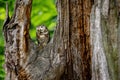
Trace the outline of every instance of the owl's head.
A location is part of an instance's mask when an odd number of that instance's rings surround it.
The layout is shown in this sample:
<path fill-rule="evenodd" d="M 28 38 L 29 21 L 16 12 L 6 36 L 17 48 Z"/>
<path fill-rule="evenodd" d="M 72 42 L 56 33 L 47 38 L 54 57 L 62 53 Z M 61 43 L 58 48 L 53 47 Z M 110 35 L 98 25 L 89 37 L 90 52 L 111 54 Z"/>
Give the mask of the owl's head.
<path fill-rule="evenodd" d="M 43 24 L 42 26 L 38 26 L 36 29 L 38 33 L 43 34 L 48 34 L 48 30 Z"/>

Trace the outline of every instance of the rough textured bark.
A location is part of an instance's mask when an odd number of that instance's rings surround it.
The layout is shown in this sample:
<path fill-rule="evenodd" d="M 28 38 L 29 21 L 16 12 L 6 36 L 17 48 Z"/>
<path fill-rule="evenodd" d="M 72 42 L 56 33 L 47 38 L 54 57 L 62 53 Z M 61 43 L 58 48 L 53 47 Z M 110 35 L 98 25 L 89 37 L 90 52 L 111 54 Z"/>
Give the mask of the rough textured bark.
<path fill-rule="evenodd" d="M 119 15 L 119 7 L 120 3 L 119 0 L 103 0 L 105 1 L 99 0 L 95 0 L 91 17 L 91 37 L 93 54 L 92 61 L 92 74 L 93 80 L 119 80 L 118 75 L 118 73 L 120 73 L 118 66 L 120 62 L 117 61 L 119 61 L 118 58 L 120 53 L 119 52 L 120 48 L 119 47 Z"/>
<path fill-rule="evenodd" d="M 57 28 L 62 29 L 61 27 L 63 27 L 64 31 L 60 30 L 61 34 L 64 33 L 66 33 L 66 35 L 62 35 L 67 37 L 68 38 L 64 41 L 69 42 L 65 45 L 67 45 L 66 62 L 67 65 L 66 66 L 65 72 L 64 72 L 62 80 L 70 79 L 73 80 L 87 80 L 91 79 L 91 56 L 90 39 L 90 15 L 91 9 L 93 2 L 92 0 L 58 0 L 58 10 L 60 11 L 59 14 L 59 20 L 60 18 L 59 25 L 60 27 Z"/>
<path fill-rule="evenodd" d="M 57 0 L 58 18 L 58 23 L 54 33 L 53 39 L 51 40 L 45 48 L 41 49 L 30 39 L 29 31 L 30 19 L 31 8 L 32 0 L 16 0 L 16 4 L 14 13 L 12 17 L 9 22 L 7 22 L 4 26 L 5 47 L 5 64 L 6 76 L 6 80 L 118 80 L 118 77 L 120 69 L 118 63 L 120 62 L 119 43 L 120 45 L 119 38 L 119 30 L 120 22 L 118 17 L 119 15 L 119 4 L 120 6 L 119 0 L 65 0 Z"/>
<path fill-rule="evenodd" d="M 101 17 L 101 10 L 102 12 L 101 8 L 102 10 L 101 5 L 101 0 L 97 1 L 96 1 L 94 6 L 93 7 L 91 15 L 91 41 L 93 53 L 92 60 L 92 73 L 93 71 L 92 76 L 92 80 L 110 80 L 110 78 L 108 70 L 107 62 L 106 58 L 105 53 L 102 42 L 101 26 L 101 20 L 102 22 Z M 108 15 L 105 15 L 107 11 L 108 12 L 108 6 L 107 4 L 109 4 L 109 3 L 105 1 L 103 4 L 104 4 L 106 5 L 102 7 L 106 7 L 106 11 L 105 9 L 106 12 L 104 12 L 102 13 L 106 16 Z M 106 4 L 104 3 L 108 3 Z"/>

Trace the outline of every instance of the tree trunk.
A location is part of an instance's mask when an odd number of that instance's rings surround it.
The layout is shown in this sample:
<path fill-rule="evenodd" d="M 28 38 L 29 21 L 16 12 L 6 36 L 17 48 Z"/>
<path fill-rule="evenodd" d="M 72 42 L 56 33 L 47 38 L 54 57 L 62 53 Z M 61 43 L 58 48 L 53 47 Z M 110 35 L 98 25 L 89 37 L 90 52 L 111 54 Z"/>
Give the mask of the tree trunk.
<path fill-rule="evenodd" d="M 93 45 L 92 49 L 93 53 L 92 62 L 92 79 L 97 80 L 118 80 L 120 79 L 118 74 L 120 74 L 119 63 L 120 63 L 119 58 L 120 60 L 119 55 L 120 55 L 119 50 L 120 49 L 119 46 L 119 22 L 120 24 L 119 19 L 119 11 L 120 1 L 118 0 L 103 0 L 105 1 L 99 0 L 94 3 L 93 9 L 91 15 L 91 39 Z M 98 74 L 99 72 L 99 76 Z"/>
<path fill-rule="evenodd" d="M 29 33 L 30 17 L 32 0 L 16 0 L 14 15 L 12 17 L 4 26 L 5 48 L 5 64 L 6 76 L 6 80 L 119 80 L 120 78 L 120 65 L 120 45 L 120 37 L 119 33 L 120 29 L 120 17 L 119 11 L 120 1 L 118 0 L 63 0 L 57 0 L 58 18 L 58 24 L 57 24 L 53 38 L 54 39 L 50 41 L 45 48 L 41 49 L 31 40 Z"/>

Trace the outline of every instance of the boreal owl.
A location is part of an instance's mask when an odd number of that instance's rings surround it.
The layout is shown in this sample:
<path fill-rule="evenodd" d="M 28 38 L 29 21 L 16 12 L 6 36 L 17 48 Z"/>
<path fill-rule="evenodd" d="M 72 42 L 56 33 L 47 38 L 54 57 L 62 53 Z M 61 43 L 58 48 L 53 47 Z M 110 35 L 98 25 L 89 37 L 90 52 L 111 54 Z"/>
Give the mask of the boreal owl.
<path fill-rule="evenodd" d="M 50 39 L 49 30 L 48 32 L 47 26 L 46 28 L 43 24 L 42 26 L 38 26 L 36 29 L 36 35 L 39 47 L 40 46 L 45 47 L 48 43 Z"/>

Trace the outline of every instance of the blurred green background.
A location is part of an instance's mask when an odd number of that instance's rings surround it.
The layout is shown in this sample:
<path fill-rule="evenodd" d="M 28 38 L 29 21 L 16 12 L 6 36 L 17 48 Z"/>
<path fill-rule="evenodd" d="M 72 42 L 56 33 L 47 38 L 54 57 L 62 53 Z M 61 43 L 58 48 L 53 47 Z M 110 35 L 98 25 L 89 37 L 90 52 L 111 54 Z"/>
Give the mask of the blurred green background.
<path fill-rule="evenodd" d="M 54 29 L 54 28 L 56 25 L 57 12 L 55 4 L 55 0 L 33 0 L 32 6 L 31 21 L 30 31 L 30 35 L 34 42 L 36 41 L 36 27 L 40 25 L 44 25 L 47 26 L 50 32 L 50 36 L 52 36 Z M 8 2 L 9 6 L 9 11 L 10 17 L 13 13 L 15 0 L 0 0 L 0 80 L 4 80 L 5 74 L 3 67 L 4 61 L 4 40 L 3 36 L 2 27 L 5 17 L 5 5 L 6 1 Z"/>

